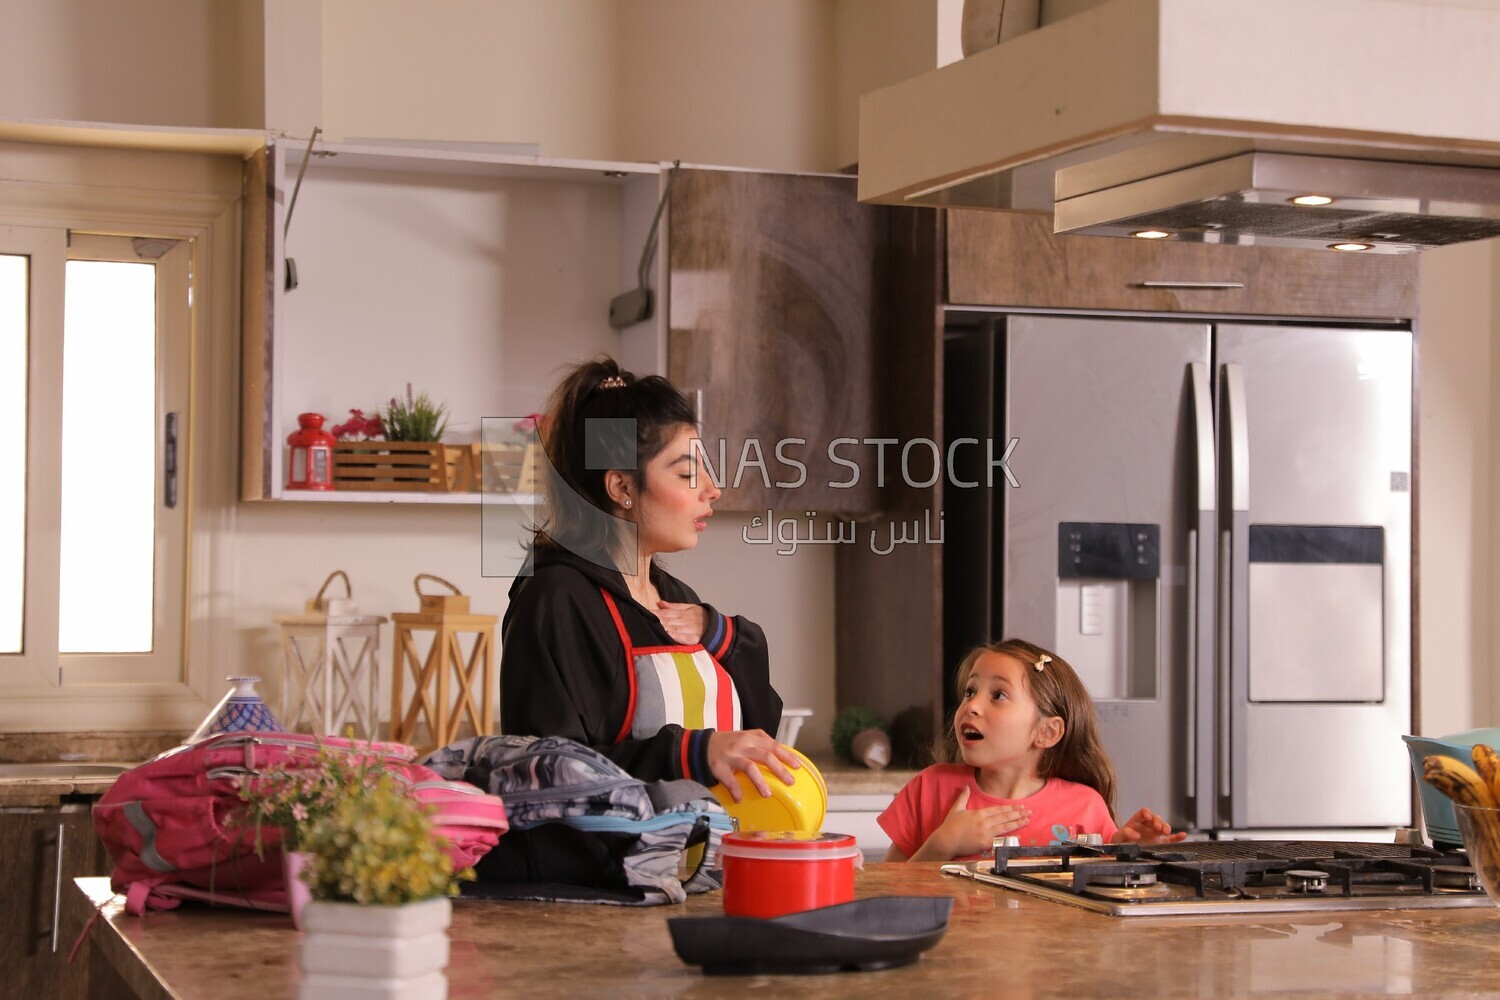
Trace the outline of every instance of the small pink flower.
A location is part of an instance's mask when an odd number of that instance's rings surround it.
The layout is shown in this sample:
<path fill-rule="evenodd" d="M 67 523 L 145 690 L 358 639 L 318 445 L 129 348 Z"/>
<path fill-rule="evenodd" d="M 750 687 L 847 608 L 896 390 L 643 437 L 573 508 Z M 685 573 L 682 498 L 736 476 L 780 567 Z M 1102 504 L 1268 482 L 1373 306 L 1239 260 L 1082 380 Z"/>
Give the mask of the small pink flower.
<path fill-rule="evenodd" d="M 301 803 L 297 803 L 292 806 L 291 811 L 294 818 L 298 821 L 302 821 L 306 820 L 309 814 L 307 807 Z"/>

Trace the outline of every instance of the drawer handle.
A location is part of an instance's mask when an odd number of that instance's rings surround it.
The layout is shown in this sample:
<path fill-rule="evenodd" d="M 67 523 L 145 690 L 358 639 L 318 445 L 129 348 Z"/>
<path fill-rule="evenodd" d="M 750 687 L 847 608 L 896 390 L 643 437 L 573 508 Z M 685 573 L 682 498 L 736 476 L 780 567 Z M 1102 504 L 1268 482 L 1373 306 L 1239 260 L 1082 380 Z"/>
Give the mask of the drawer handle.
<path fill-rule="evenodd" d="M 55 879 L 54 884 L 54 894 L 51 935 L 51 950 L 54 955 L 57 951 L 59 932 L 60 909 L 62 886 L 65 826 L 60 823 L 57 830 Z"/>
<path fill-rule="evenodd" d="M 1245 288 L 1245 282 L 1225 281 L 1155 281 L 1150 280 L 1137 283 L 1134 287 L 1160 289 L 1232 290 Z"/>

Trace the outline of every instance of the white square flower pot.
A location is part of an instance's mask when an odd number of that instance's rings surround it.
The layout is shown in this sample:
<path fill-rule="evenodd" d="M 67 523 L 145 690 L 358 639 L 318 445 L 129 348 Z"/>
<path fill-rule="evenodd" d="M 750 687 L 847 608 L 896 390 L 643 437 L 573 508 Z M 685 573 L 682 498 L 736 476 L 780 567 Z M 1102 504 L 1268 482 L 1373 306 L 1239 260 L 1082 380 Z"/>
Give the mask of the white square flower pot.
<path fill-rule="evenodd" d="M 302 1000 L 445 1000 L 447 994 L 446 967 L 450 954 L 446 930 L 451 921 L 451 901 L 446 897 L 393 907 L 322 901 L 309 902 L 302 913 L 304 933 L 299 962 L 303 973 L 299 995 Z"/>

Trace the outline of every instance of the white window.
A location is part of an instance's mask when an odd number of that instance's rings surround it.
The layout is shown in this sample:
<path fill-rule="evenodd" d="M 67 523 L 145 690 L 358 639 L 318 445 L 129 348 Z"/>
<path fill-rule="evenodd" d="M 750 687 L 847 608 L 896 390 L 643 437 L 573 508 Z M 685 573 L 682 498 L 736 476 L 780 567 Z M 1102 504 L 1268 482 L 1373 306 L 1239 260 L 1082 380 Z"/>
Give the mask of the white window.
<path fill-rule="evenodd" d="M 183 658 L 187 444 L 190 357 L 192 241 L 8 227 L 0 240 L 0 416 L 24 444 L 10 466 L 24 475 L 7 478 L 0 495 L 0 668 L 5 686 L 168 681 L 180 675 Z"/>

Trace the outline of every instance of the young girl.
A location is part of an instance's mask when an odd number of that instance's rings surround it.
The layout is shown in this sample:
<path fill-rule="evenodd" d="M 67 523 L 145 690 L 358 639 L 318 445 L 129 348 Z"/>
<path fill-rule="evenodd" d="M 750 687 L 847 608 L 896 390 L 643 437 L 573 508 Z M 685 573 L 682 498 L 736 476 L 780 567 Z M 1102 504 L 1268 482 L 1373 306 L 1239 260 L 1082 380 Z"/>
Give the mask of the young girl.
<path fill-rule="evenodd" d="M 938 764 L 924 770 L 903 788 L 878 821 L 893 841 L 886 861 L 967 859 L 989 855 L 994 837 L 1015 834 L 1023 847 L 1069 840 L 1083 833 L 1101 833 L 1105 841 L 1156 843 L 1182 841 L 1186 833 L 1172 834 L 1169 824 L 1144 807 L 1118 829 L 1113 821 L 1114 771 L 1098 737 L 1094 705 L 1073 669 L 1058 657 L 1030 643 L 1011 639 L 974 648 L 959 665 L 956 678 L 960 701 L 952 722 L 960 763 Z"/>

